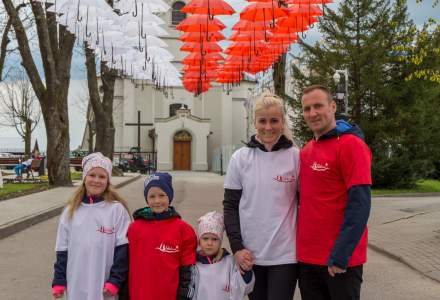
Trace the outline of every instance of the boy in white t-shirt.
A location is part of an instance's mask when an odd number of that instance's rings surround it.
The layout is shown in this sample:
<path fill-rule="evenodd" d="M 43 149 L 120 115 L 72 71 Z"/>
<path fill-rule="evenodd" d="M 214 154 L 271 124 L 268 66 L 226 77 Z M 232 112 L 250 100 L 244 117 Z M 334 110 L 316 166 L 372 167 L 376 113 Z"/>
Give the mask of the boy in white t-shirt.
<path fill-rule="evenodd" d="M 206 214 L 199 219 L 197 232 L 200 249 L 197 254 L 197 259 L 196 268 L 197 272 L 196 281 L 196 292 L 193 300 L 240 300 L 252 291 L 255 282 L 255 278 L 252 271 L 240 271 L 238 270 L 233 256 L 225 249 L 221 247 L 224 230 L 224 226 L 223 215 L 214 211 Z"/>

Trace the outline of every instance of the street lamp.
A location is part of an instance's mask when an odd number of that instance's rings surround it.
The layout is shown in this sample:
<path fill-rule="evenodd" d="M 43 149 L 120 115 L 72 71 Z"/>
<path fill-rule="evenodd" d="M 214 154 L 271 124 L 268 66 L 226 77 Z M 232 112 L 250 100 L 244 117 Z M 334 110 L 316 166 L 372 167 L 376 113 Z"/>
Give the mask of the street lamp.
<path fill-rule="evenodd" d="M 334 81 L 337 86 L 336 95 L 336 99 L 338 108 L 338 112 L 340 118 L 346 120 L 348 119 L 348 71 L 347 69 L 343 69 L 341 70 L 335 70 L 335 72 L 333 76 Z M 341 80 L 341 74 L 344 75 L 344 80 L 342 83 Z"/>

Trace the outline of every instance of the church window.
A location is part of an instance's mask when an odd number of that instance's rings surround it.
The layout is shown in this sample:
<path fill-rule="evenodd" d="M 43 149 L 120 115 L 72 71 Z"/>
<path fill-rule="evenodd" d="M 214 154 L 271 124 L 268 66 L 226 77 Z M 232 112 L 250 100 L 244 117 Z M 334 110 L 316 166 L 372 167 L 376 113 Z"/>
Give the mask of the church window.
<path fill-rule="evenodd" d="M 180 1 L 176 1 L 172 6 L 172 25 L 177 25 L 183 20 L 186 18 L 186 13 L 182 12 L 181 10 L 185 5 L 185 3 Z"/>
<path fill-rule="evenodd" d="M 188 109 L 188 106 L 186 104 L 176 103 L 175 104 L 171 104 L 169 107 L 169 116 L 171 117 L 176 115 L 176 112 L 177 110 L 182 108 L 183 105 L 183 109 Z"/>

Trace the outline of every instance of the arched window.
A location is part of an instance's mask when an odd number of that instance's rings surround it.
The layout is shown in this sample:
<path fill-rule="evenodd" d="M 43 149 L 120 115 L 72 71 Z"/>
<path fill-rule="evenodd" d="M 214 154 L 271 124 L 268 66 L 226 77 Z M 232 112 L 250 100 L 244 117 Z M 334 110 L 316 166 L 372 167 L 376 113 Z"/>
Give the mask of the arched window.
<path fill-rule="evenodd" d="M 186 13 L 182 12 L 181 10 L 185 5 L 185 3 L 180 1 L 176 1 L 172 6 L 172 25 L 177 25 L 183 20 L 186 18 Z"/>

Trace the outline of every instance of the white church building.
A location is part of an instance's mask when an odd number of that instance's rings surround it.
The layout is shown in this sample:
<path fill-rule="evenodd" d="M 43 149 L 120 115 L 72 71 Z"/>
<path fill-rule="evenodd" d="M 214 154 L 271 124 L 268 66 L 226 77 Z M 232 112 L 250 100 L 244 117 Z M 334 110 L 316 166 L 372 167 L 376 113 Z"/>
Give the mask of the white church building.
<path fill-rule="evenodd" d="M 174 87 L 165 93 L 156 89 L 151 85 L 129 78 L 121 78 L 116 81 L 114 103 L 115 151 L 120 152 L 128 151 L 132 147 L 137 147 L 139 134 L 140 147 L 142 152 L 157 152 L 157 170 L 192 170 L 196 171 L 217 170 L 221 152 L 226 158 L 226 164 L 232 151 L 245 141 L 254 133 L 252 119 L 252 111 L 256 82 L 252 80 L 245 80 L 228 92 L 220 85 L 214 84 L 210 90 L 196 97 L 181 87 Z M 168 44 L 168 49 L 175 57 L 173 63 L 180 71 L 182 67 L 181 60 L 189 53 L 178 51 L 182 44 L 178 39 L 181 33 L 175 30 L 176 25 L 186 16 L 179 10 L 186 4 L 181 1 L 169 2 L 172 9 L 161 17 L 165 20 L 166 24 L 162 26 L 170 35 L 161 38 Z M 82 149 L 87 149 L 88 128 L 86 126 L 82 145 Z"/>

